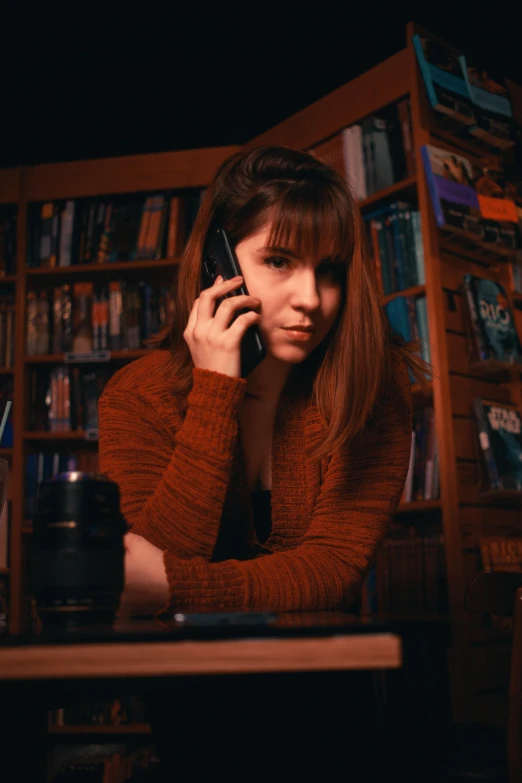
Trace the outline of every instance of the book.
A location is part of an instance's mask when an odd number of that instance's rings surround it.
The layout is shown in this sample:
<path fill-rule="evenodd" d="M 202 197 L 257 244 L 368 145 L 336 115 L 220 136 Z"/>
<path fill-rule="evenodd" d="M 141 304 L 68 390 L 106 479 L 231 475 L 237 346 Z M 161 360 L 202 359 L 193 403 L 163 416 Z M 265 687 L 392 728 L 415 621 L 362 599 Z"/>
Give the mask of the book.
<path fill-rule="evenodd" d="M 494 571 L 509 571 L 522 572 L 522 537 L 490 536 L 483 536 L 479 538 L 479 545 L 483 570 L 487 572 Z"/>
<path fill-rule="evenodd" d="M 450 117 L 463 126 L 469 126 L 475 124 L 475 117 L 465 77 L 465 60 L 463 55 L 446 43 L 438 41 L 427 35 L 422 35 L 415 33 L 412 39 L 415 52 L 430 104 L 434 110 Z"/>
<path fill-rule="evenodd" d="M 516 406 L 504 403 L 500 403 L 479 398 L 475 398 L 473 402 L 473 409 L 477 427 L 478 441 L 480 447 L 483 487 L 487 490 L 514 490 L 522 493 L 522 419 L 520 411 Z"/>
<path fill-rule="evenodd" d="M 484 141 L 491 146 L 502 150 L 511 148 L 515 143 L 515 129 L 510 98 L 503 79 L 493 75 L 480 67 L 479 63 L 465 55 L 464 60 L 464 76 L 474 111 L 476 122 L 468 129 L 471 135 Z"/>
<path fill-rule="evenodd" d="M 80 353 L 87 353 L 93 350 L 92 343 L 92 302 L 94 290 L 94 283 L 87 281 L 73 283 L 72 294 L 73 328 L 72 343 L 72 351 Z"/>
<path fill-rule="evenodd" d="M 503 571 L 522 573 L 522 537 L 488 535 L 479 537 L 479 548 L 482 567 L 484 572 Z M 489 618 L 489 623 L 494 630 L 501 631 L 505 630 L 512 632 L 512 618 L 493 614 Z"/>
<path fill-rule="evenodd" d="M 522 363 L 522 347 L 517 330 L 513 312 L 508 300 L 504 287 L 498 282 L 487 278 L 483 278 L 470 274 L 466 274 L 463 279 L 463 287 L 469 335 L 471 340 L 471 361 L 479 362 L 491 360 L 512 363 Z"/>
<path fill-rule="evenodd" d="M 426 178 L 437 225 L 442 228 L 446 227 L 482 238 L 483 234 L 480 209 L 477 192 L 474 186 L 474 173 L 470 162 L 466 157 L 432 145 L 422 145 L 421 154 Z"/>
<path fill-rule="evenodd" d="M 520 198 L 515 181 L 501 168 L 485 161 L 480 165 L 474 165 L 466 157 L 432 145 L 422 145 L 421 155 L 429 192 L 438 226 L 467 237 L 475 243 L 484 247 L 495 247 L 496 252 L 503 254 L 513 254 L 522 244 L 517 203 Z"/>

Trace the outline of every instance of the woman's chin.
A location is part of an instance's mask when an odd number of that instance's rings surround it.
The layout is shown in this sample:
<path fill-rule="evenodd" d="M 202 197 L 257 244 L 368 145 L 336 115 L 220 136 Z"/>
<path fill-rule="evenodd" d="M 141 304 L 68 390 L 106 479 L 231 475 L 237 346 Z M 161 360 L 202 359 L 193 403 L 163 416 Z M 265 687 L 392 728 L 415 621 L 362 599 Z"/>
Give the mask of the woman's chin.
<path fill-rule="evenodd" d="M 274 359 L 285 364 L 291 364 L 291 365 L 300 363 L 307 359 L 311 352 L 310 346 L 300 346 L 296 345 L 277 349 L 273 351 L 270 351 L 270 356 Z"/>

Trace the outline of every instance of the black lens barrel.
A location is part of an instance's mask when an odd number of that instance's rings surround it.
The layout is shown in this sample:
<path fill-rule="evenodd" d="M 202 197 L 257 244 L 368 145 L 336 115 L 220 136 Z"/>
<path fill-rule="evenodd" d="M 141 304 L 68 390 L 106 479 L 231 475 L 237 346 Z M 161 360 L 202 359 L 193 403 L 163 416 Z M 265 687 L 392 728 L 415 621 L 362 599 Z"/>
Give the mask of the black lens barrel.
<path fill-rule="evenodd" d="M 93 625 L 113 625 L 124 585 L 124 535 L 128 528 L 120 509 L 119 485 L 100 474 L 72 471 L 63 473 L 41 482 L 38 493 L 31 546 L 29 583 L 36 603 L 37 612 L 44 628 L 57 627 L 68 629 Z"/>

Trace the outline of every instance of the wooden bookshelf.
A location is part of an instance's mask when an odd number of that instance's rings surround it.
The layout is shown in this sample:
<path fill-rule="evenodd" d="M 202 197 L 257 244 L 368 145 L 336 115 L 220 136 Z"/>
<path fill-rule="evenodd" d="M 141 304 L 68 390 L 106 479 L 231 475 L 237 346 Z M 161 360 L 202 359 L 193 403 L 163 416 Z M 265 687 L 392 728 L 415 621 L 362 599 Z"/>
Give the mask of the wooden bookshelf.
<path fill-rule="evenodd" d="M 464 603 L 466 587 L 479 566 L 477 535 L 487 523 L 489 528 L 522 534 L 522 518 L 515 518 L 517 499 L 479 494 L 477 453 L 464 462 L 472 420 L 470 406 L 472 395 L 485 395 L 484 382 L 499 395 L 520 405 L 522 401 L 521 377 L 518 368 L 475 368 L 468 366 L 468 335 L 463 325 L 461 281 L 466 272 L 496 276 L 510 289 L 507 269 L 508 255 L 495 253 L 491 247 L 479 246 L 461 237 L 446 235 L 436 227 L 419 147 L 430 142 L 475 158 L 494 155 L 479 142 L 458 140 L 437 121 L 428 103 L 412 43 L 412 34 L 423 30 L 411 22 L 407 27 L 405 48 L 387 60 L 250 141 L 248 145 L 279 143 L 306 149 L 314 147 L 381 108 L 407 95 L 410 101 L 416 176 L 371 196 L 358 204 L 363 212 L 397 199 L 405 200 L 421 211 L 426 284 L 385 296 L 385 302 L 399 296 L 426 294 L 431 355 L 434 372 L 429 401 L 434 406 L 436 431 L 439 447 L 441 496 L 439 500 L 401 503 L 396 521 L 422 519 L 428 514 L 438 516 L 444 538 L 449 604 L 448 620 L 451 634 L 450 674 L 453 715 L 456 721 L 502 723 L 506 696 L 498 686 L 493 699 L 484 680 L 499 681 L 494 648 L 477 655 L 471 640 L 470 629 L 477 618 L 470 619 Z M 455 313 L 448 307 L 447 292 L 451 292 L 457 307 Z M 509 291 L 514 304 L 522 302 L 522 294 Z M 423 395 L 414 389 L 414 402 L 422 404 Z M 466 435 L 462 427 L 462 416 L 466 417 Z M 388 619 L 399 621 L 401 617 L 391 614 Z M 473 535 L 475 545 L 467 547 Z"/>
<path fill-rule="evenodd" d="M 18 210 L 21 191 L 22 172 L 19 166 L 7 169 L 0 169 L 0 207 L 14 207 Z M 13 541 L 13 527 L 11 523 L 9 534 L 9 562 L 14 567 L 0 567 L 0 576 L 7 586 L 9 603 L 13 592 L 13 583 L 17 581 L 19 570 L 19 560 L 13 560 L 13 549 L 16 553 L 16 546 Z M 0 447 L 0 457 L 8 460 L 10 473 L 6 499 L 11 503 L 11 519 L 13 498 L 18 496 L 18 491 L 14 488 L 13 465 L 14 454 L 17 448 L 20 448 L 20 443 L 15 434 L 13 448 Z M 15 367 L 0 367 L 0 380 L 2 384 L 10 379 L 13 379 L 13 396 L 17 390 L 15 383 L 15 372 L 17 355 L 15 350 L 14 357 Z M 18 274 L 0 276 L 0 285 L 8 284 L 13 286 L 16 296 L 16 286 L 18 279 Z M 5 625 L 2 618 L 0 632 L 4 632 Z M 8 623 L 7 629 L 12 630 Z"/>
<path fill-rule="evenodd" d="M 64 199 L 164 190 L 182 191 L 206 186 L 218 165 L 239 147 L 228 146 L 192 150 L 40 165 L 0 170 L 0 203 L 17 205 L 17 240 L 16 275 L 2 278 L 4 282 L 15 283 L 15 364 L 12 369 L 0 370 L 0 374 L 13 377 L 15 401 L 27 399 L 27 370 L 34 366 L 49 366 L 63 363 L 63 355 L 26 356 L 25 345 L 26 294 L 30 287 L 46 287 L 79 280 L 136 279 L 140 276 L 172 283 L 179 259 L 171 258 L 51 268 L 27 268 L 26 263 L 26 243 L 28 208 L 31 203 Z M 12 494 L 10 542 L 9 633 L 21 632 L 27 620 L 24 570 L 25 540 L 32 529 L 24 517 L 24 464 L 27 448 L 36 444 L 79 445 L 83 448 L 96 448 L 96 442 L 85 441 L 84 432 L 27 432 L 25 426 L 26 412 L 23 404 L 14 404 L 13 409 L 14 448 L 5 451 L 11 462 L 10 483 Z M 147 353 L 145 349 L 111 352 L 109 364 L 131 361 Z"/>

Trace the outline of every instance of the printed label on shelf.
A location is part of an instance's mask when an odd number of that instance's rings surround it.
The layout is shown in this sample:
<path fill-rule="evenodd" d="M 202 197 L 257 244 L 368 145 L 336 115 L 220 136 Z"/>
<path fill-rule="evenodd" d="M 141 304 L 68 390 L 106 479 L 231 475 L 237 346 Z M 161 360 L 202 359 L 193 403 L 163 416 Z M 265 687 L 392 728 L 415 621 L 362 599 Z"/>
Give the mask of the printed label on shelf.
<path fill-rule="evenodd" d="M 98 350 L 100 351 L 82 352 L 68 352 L 64 353 L 63 358 L 64 363 L 83 363 L 106 362 L 110 361 L 111 357 L 111 351 L 107 350 Z"/>

